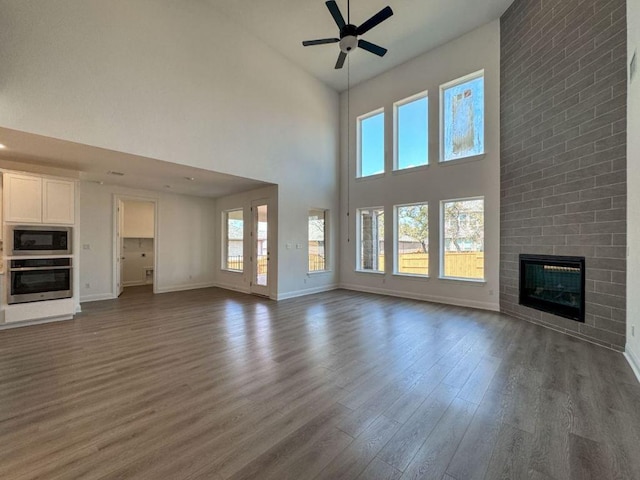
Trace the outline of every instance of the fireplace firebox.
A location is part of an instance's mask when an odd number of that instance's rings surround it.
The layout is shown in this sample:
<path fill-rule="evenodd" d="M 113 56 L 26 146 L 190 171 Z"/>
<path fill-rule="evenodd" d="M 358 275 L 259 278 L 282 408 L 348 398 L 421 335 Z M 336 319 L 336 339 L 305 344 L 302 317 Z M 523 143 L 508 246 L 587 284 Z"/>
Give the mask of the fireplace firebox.
<path fill-rule="evenodd" d="M 585 322 L 585 257 L 534 255 L 520 254 L 520 275 L 519 304 L 581 322 Z"/>

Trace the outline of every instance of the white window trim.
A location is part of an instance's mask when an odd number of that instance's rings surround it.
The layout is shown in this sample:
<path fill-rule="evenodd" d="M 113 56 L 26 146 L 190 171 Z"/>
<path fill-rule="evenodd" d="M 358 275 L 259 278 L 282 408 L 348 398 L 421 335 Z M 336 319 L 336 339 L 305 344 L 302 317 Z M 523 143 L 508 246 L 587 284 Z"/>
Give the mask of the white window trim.
<path fill-rule="evenodd" d="M 428 90 L 417 93 L 411 96 L 393 103 L 393 172 L 398 172 L 411 171 L 414 169 L 427 167 L 429 164 L 429 123 L 428 119 L 429 115 L 429 101 Z M 398 150 L 399 146 L 398 137 L 399 130 L 398 121 L 399 121 L 398 114 L 398 108 L 425 97 L 427 100 L 427 130 L 426 134 L 427 138 L 427 158 L 425 164 L 419 165 L 413 167 L 399 168 L 399 154 Z"/>
<path fill-rule="evenodd" d="M 325 208 L 315 207 L 309 207 L 308 212 L 312 211 L 310 210 L 324 211 L 324 252 L 325 258 L 324 269 L 320 270 L 308 270 L 307 273 L 309 275 L 313 275 L 325 273 L 330 272 L 331 270 L 329 263 L 330 258 L 329 254 L 328 243 L 328 239 L 330 231 L 329 228 L 329 214 L 330 210 Z M 309 238 L 307 244 L 307 266 L 308 268 L 309 252 Z M 307 214 L 307 230 L 309 220 Z"/>
<path fill-rule="evenodd" d="M 444 204 L 454 202 L 483 200 L 483 206 L 486 206 L 485 196 L 480 195 L 480 196 L 457 198 L 441 200 L 439 207 L 439 245 L 439 279 L 444 280 L 458 281 L 468 283 L 486 283 L 486 253 L 484 260 L 484 269 L 485 277 L 481 279 L 475 278 L 444 276 L 445 236 L 445 231 Z"/>
<path fill-rule="evenodd" d="M 360 212 L 363 210 L 382 210 L 386 214 L 385 210 L 383 206 L 376 206 L 372 207 L 364 207 L 356 209 L 356 267 L 355 272 L 360 273 L 382 275 L 386 275 L 386 254 L 385 259 L 384 271 L 375 270 L 363 269 L 361 265 L 361 216 Z"/>
<path fill-rule="evenodd" d="M 398 207 L 405 207 L 427 205 L 427 213 L 429 216 L 429 201 L 424 201 L 422 202 L 417 202 L 394 205 L 393 208 L 394 221 L 393 226 L 393 276 L 409 277 L 423 279 L 431 278 L 429 274 L 412 274 L 399 272 L 398 267 L 398 252 L 397 245 L 398 247 L 399 230 L 398 221 L 399 217 L 398 212 Z M 429 251 L 427 255 L 431 255 Z"/>
<path fill-rule="evenodd" d="M 376 174 L 364 176 L 362 174 L 362 155 L 361 142 L 362 138 L 361 125 L 362 121 L 381 113 L 384 115 L 385 111 L 383 106 L 375 110 L 359 116 L 356 119 L 357 126 L 356 131 L 356 150 L 357 148 L 356 157 L 357 160 L 356 165 L 356 177 L 357 179 L 383 176 L 386 172 L 386 168 L 384 159 L 385 155 L 385 143 L 384 126 L 383 129 L 383 172 Z"/>
<path fill-rule="evenodd" d="M 484 91 L 485 91 L 483 109 L 483 133 L 484 137 L 483 141 L 485 148 L 483 152 L 478 154 L 447 160 L 444 159 L 444 91 L 447 89 L 480 77 L 485 77 L 485 71 L 486 70 L 482 69 L 451 81 L 444 84 L 440 85 L 439 90 L 439 164 L 446 164 L 455 163 L 461 160 L 465 160 L 471 158 L 482 158 L 486 153 L 486 78 L 485 78 Z"/>

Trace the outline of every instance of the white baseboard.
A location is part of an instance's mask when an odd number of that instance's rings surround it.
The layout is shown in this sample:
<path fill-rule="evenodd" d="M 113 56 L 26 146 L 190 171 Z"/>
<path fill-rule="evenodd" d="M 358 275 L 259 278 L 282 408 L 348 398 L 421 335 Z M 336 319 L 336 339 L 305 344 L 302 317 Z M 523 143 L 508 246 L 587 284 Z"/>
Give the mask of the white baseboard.
<path fill-rule="evenodd" d="M 150 285 L 144 281 L 129 281 L 127 282 L 123 282 L 123 287 L 138 286 Z"/>
<path fill-rule="evenodd" d="M 205 283 L 192 284 L 182 285 L 178 285 L 162 287 L 157 287 L 153 293 L 166 293 L 183 291 L 192 290 L 198 289 L 209 288 L 216 286 L 214 282 L 207 282 Z"/>
<path fill-rule="evenodd" d="M 640 360 L 634 353 L 627 345 L 625 349 L 624 355 L 630 365 L 640 383 Z"/>
<path fill-rule="evenodd" d="M 361 292 L 379 294 L 389 296 L 418 300 L 436 303 L 494 311 L 499 312 L 500 308 L 498 303 L 482 302 L 457 298 L 436 296 L 406 292 L 398 292 L 398 291 L 352 284 L 340 284 L 339 288 Z"/>
<path fill-rule="evenodd" d="M 237 292 L 242 293 L 250 294 L 250 290 L 249 289 L 245 287 L 240 285 L 232 284 L 221 282 L 216 282 L 213 286 L 223 289 Z"/>
<path fill-rule="evenodd" d="M 282 300 L 304 296 L 319 293 L 335 290 L 340 287 L 336 284 L 331 284 L 323 286 L 316 287 L 279 294 L 277 294 L 275 300 Z"/>
<path fill-rule="evenodd" d="M 103 293 L 101 294 L 96 294 L 88 295 L 80 297 L 80 303 L 99 301 L 108 300 L 118 298 L 111 293 Z"/>
<path fill-rule="evenodd" d="M 59 316 L 42 319 L 26 321 L 8 323 L 0 324 L 0 330 L 6 330 L 10 329 L 42 324 L 49 323 L 64 321 L 73 319 L 73 315 L 66 315 L 62 316 Z"/>

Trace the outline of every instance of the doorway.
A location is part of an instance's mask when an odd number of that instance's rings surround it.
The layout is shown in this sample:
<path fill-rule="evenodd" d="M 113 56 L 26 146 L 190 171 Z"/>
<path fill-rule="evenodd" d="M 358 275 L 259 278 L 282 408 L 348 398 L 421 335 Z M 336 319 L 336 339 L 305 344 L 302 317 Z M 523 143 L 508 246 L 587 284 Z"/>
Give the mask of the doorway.
<path fill-rule="evenodd" d="M 120 296 L 126 288 L 133 287 L 137 290 L 142 290 L 155 293 L 157 265 L 157 200 L 116 195 L 114 205 L 115 209 L 114 250 L 114 291 L 116 296 Z"/>
<path fill-rule="evenodd" d="M 259 200 L 251 202 L 252 222 L 251 237 L 252 243 L 251 258 L 252 270 L 251 293 L 263 296 L 269 296 L 269 282 L 270 260 L 268 241 L 268 202 L 265 200 Z"/>

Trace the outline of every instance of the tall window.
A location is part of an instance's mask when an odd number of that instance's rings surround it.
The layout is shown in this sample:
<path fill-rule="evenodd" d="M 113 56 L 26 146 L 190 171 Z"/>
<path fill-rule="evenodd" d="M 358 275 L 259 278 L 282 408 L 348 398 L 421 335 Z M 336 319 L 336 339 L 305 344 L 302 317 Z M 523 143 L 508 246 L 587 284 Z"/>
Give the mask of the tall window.
<path fill-rule="evenodd" d="M 396 206 L 395 211 L 396 226 L 395 231 L 395 273 L 409 275 L 428 276 L 429 255 L 428 232 L 428 203 Z"/>
<path fill-rule="evenodd" d="M 484 137 L 484 71 L 480 71 L 444 85 L 440 86 L 441 100 L 441 161 L 448 161 L 482 154 L 485 152 Z"/>
<path fill-rule="evenodd" d="M 401 101 L 394 104 L 395 133 L 394 142 L 395 146 L 394 169 L 399 170 L 428 164 L 428 98 L 426 92 Z"/>
<path fill-rule="evenodd" d="M 364 177 L 384 173 L 384 110 L 377 110 L 377 111 L 367 114 L 358 118 L 358 177 Z"/>
<path fill-rule="evenodd" d="M 442 220 L 441 237 L 442 252 L 441 257 L 441 275 L 444 277 L 475 280 L 484 279 L 484 198 L 476 198 L 445 201 L 441 202 L 441 216 Z"/>
<path fill-rule="evenodd" d="M 384 272 L 384 208 L 366 208 L 358 210 L 359 235 L 358 244 L 358 270 L 365 271 Z"/>
<path fill-rule="evenodd" d="M 223 217 L 225 236 L 225 243 L 223 265 L 226 270 L 241 272 L 243 271 L 243 259 L 244 233 L 243 210 L 237 209 L 224 212 Z"/>
<path fill-rule="evenodd" d="M 325 271 L 327 268 L 326 248 L 327 218 L 327 211 L 322 209 L 310 209 L 308 217 L 308 272 Z"/>

